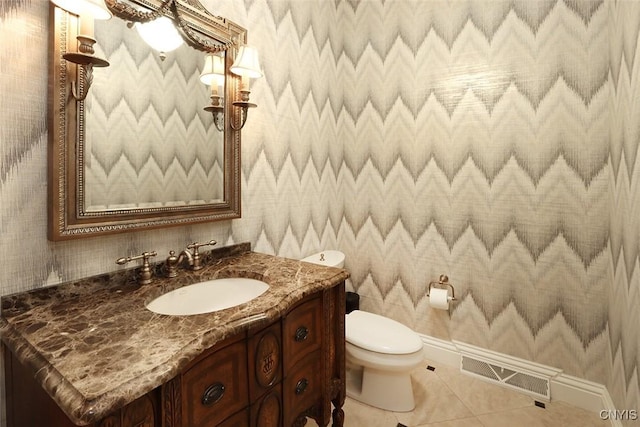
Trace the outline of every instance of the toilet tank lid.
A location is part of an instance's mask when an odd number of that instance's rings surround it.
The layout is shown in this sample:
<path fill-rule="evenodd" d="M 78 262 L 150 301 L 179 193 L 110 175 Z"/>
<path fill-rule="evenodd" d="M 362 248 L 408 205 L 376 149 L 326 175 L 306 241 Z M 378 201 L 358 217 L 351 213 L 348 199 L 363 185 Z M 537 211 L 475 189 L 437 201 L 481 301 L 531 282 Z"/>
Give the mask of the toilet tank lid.
<path fill-rule="evenodd" d="M 335 266 L 337 267 L 343 265 L 345 259 L 345 255 L 343 252 L 336 250 L 326 250 L 311 255 L 307 257 L 302 259 L 302 261 L 317 264 L 329 266 Z"/>
<path fill-rule="evenodd" d="M 408 354 L 416 352 L 423 348 L 423 343 L 419 336 L 409 328 L 401 323 L 389 318 L 360 310 L 356 310 L 346 315 L 345 329 L 346 337 L 346 341 L 353 345 L 370 351 L 388 354 Z"/>

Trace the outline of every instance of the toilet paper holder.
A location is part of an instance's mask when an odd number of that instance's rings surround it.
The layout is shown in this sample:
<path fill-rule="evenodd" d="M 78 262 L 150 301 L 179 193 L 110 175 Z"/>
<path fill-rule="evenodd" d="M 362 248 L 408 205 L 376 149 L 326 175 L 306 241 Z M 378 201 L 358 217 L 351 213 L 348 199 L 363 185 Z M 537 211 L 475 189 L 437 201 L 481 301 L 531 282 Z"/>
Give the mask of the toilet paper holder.
<path fill-rule="evenodd" d="M 450 301 L 456 301 L 455 295 L 455 291 L 453 285 L 449 281 L 449 277 L 443 274 L 439 276 L 439 280 L 430 282 L 427 293 L 427 297 L 429 298 L 432 287 L 445 288 L 449 288 L 451 292 Z"/>

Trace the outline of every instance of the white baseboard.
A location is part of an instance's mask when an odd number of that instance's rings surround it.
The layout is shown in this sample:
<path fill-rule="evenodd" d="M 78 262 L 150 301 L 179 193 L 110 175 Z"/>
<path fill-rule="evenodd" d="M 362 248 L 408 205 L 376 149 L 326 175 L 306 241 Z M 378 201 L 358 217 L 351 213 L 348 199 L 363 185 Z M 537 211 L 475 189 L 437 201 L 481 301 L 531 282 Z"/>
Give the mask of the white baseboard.
<path fill-rule="evenodd" d="M 420 334 L 424 347 L 425 354 L 427 359 L 438 363 L 460 368 L 463 354 L 471 354 L 489 360 L 517 367 L 527 371 L 543 374 L 550 378 L 550 396 L 552 401 L 561 401 L 592 412 L 599 413 L 603 410 L 610 411 L 615 411 L 615 407 L 608 391 L 604 385 L 585 380 L 565 374 L 559 369 L 474 346 L 457 341 L 448 341 Z M 622 427 L 621 421 L 612 419 L 610 424 L 614 427 Z"/>
<path fill-rule="evenodd" d="M 592 382 L 565 374 L 561 374 L 551 379 L 551 388 L 552 400 L 558 400 L 586 410 L 598 413 L 603 410 L 610 411 L 614 411 L 615 407 L 613 402 L 607 389 L 604 385 Z M 611 418 L 611 425 L 615 427 L 622 427 L 622 421 Z"/>
<path fill-rule="evenodd" d="M 424 344 L 424 349 L 426 358 L 432 361 L 443 364 L 455 367 L 459 367 L 461 362 L 461 354 L 457 347 L 451 342 L 420 334 L 420 336 Z"/>

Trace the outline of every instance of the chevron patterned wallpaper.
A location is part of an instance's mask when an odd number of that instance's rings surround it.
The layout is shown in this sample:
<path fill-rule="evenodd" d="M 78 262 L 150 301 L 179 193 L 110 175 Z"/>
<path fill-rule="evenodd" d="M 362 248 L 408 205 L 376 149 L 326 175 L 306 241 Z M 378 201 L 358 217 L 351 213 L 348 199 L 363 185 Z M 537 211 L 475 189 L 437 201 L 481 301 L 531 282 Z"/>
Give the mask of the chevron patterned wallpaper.
<path fill-rule="evenodd" d="M 618 409 L 640 409 L 639 363 L 640 359 L 640 165 L 636 164 L 640 134 L 639 1 L 609 0 L 448 0 L 203 0 L 208 9 L 249 28 L 249 42 L 259 48 L 266 77 L 252 82 L 252 98 L 260 106 L 251 112 L 243 137 L 243 219 L 227 222 L 54 244 L 46 240 L 46 47 L 48 6 L 44 0 L 0 0 L 0 67 L 2 72 L 0 106 L 0 227 L 2 231 L 0 285 L 3 294 L 113 270 L 116 257 L 154 249 L 162 255 L 191 241 L 215 238 L 223 244 L 250 240 L 255 250 L 298 258 L 328 247 L 344 250 L 352 277 L 348 286 L 362 294 L 362 308 L 398 319 L 421 333 L 465 342 L 563 369 L 566 373 L 607 385 Z M 459 299 L 448 312 L 430 309 L 426 296 L 428 283 L 443 273 L 449 276 Z"/>
<path fill-rule="evenodd" d="M 205 204 L 223 198 L 223 137 L 213 124 L 213 116 L 202 109 L 210 103 L 210 89 L 198 80 L 204 64 L 204 54 L 184 45 L 166 55 L 164 60 L 142 40 L 135 29 L 130 29 L 123 20 L 113 19 L 105 21 L 95 21 L 95 38 L 105 42 L 96 45 L 96 54 L 110 62 L 109 68 L 95 69 L 93 84 L 86 103 L 87 113 L 87 152 L 85 180 L 85 207 L 86 211 L 118 208 L 149 207 L 168 205 L 187 200 Z"/>

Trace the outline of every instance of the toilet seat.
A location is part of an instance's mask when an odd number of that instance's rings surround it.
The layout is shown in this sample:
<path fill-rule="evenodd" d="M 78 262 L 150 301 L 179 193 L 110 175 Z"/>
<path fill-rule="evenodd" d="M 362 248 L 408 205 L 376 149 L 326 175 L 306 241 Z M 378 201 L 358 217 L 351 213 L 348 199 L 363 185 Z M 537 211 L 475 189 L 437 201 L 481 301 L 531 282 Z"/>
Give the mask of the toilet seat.
<path fill-rule="evenodd" d="M 406 326 L 392 319 L 360 310 L 356 310 L 346 315 L 345 332 L 347 342 L 362 349 L 377 353 L 397 355 L 413 354 L 423 349 L 423 344 L 421 339 L 416 333 Z"/>
<path fill-rule="evenodd" d="M 369 351 L 346 342 L 346 346 L 347 360 L 357 365 L 389 372 L 402 372 L 413 369 L 421 364 L 424 360 L 424 354 L 422 348 L 418 351 L 408 354 L 388 354 Z"/>

